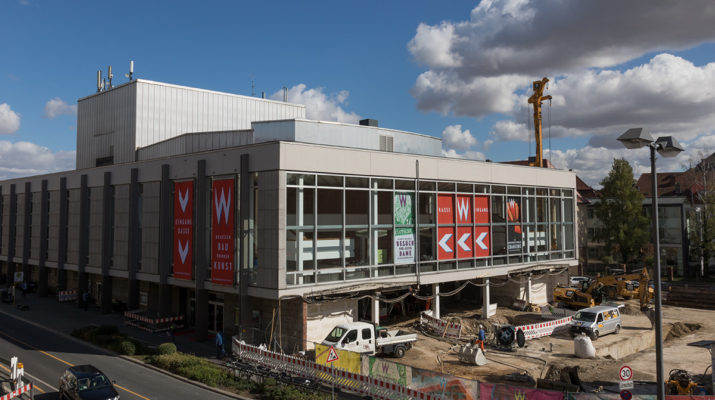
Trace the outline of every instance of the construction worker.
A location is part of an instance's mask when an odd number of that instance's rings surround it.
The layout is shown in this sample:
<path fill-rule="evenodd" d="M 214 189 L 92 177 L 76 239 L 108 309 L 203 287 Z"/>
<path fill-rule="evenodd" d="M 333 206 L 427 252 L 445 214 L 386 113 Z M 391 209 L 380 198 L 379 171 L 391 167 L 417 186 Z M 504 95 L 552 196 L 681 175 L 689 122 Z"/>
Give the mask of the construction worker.
<path fill-rule="evenodd" d="M 483 353 L 485 353 L 484 343 L 486 340 L 486 333 L 484 329 L 484 326 L 480 324 L 479 327 L 478 337 L 475 341 L 474 343 L 475 345 L 479 345 Z"/>

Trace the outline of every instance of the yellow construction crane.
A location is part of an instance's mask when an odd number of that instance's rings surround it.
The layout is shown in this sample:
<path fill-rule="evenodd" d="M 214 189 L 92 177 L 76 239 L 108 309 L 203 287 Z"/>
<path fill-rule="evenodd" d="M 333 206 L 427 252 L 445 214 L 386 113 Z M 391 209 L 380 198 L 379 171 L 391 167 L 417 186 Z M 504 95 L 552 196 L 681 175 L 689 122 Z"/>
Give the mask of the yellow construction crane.
<path fill-rule="evenodd" d="M 549 95 L 543 97 L 543 92 L 547 82 L 549 82 L 548 78 L 544 77 L 541 81 L 533 81 L 533 95 L 528 100 L 528 104 L 533 104 L 534 110 L 534 124 L 536 148 L 536 159 L 532 166 L 544 167 L 543 162 L 542 130 L 541 105 L 544 100 L 550 100 L 553 98 Z"/>

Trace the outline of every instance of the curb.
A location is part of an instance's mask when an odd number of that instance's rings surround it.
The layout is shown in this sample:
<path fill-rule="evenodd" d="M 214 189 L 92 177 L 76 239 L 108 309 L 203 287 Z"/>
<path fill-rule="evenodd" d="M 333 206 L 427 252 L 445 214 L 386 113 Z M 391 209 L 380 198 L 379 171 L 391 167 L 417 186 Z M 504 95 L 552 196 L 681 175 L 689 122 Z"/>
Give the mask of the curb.
<path fill-rule="evenodd" d="M 0 308 L 0 313 L 9 317 L 14 318 L 23 322 L 48 331 L 77 343 L 85 345 L 103 354 L 118 357 L 136 364 L 190 384 L 222 395 L 240 400 L 254 400 L 256 399 L 241 396 L 237 394 L 225 391 L 221 389 L 209 386 L 199 382 L 183 377 L 133 358 L 119 354 L 98 346 L 92 343 L 81 340 L 65 333 L 11 313 Z"/>

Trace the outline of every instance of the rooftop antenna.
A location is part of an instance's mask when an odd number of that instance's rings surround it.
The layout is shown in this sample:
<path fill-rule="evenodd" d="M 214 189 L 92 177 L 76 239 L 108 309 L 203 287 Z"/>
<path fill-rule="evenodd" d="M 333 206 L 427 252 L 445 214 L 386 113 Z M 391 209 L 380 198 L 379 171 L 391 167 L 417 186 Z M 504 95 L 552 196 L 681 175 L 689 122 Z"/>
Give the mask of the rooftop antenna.
<path fill-rule="evenodd" d="M 102 72 L 103 71 L 99 70 L 97 72 L 97 79 L 96 83 L 97 87 L 97 92 L 101 92 L 102 88 Z"/>
<path fill-rule="evenodd" d="M 113 76 L 112 71 L 112 65 L 108 66 L 108 76 L 107 76 L 109 84 L 109 89 L 113 88 L 112 83 Z"/>
<path fill-rule="evenodd" d="M 134 61 L 132 60 L 130 60 L 130 64 L 129 73 L 124 75 L 130 80 L 128 81 L 132 81 L 133 77 L 134 67 Z"/>
<path fill-rule="evenodd" d="M 251 79 L 251 96 L 254 97 L 255 95 L 254 88 L 255 90 L 255 83 L 253 79 Z"/>

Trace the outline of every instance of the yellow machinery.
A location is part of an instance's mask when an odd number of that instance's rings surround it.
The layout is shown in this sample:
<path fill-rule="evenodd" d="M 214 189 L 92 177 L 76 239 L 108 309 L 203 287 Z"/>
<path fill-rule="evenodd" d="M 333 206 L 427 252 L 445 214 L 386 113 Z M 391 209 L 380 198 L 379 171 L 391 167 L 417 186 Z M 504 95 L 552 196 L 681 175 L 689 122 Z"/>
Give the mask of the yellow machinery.
<path fill-rule="evenodd" d="M 616 275 L 611 275 L 603 277 L 598 277 L 581 283 L 580 287 L 555 287 L 553 293 L 554 301 L 559 302 L 568 307 L 592 307 L 599 304 L 607 298 L 614 299 L 619 296 L 628 299 L 635 297 L 639 298 L 641 308 L 645 308 L 653 297 L 653 289 L 649 287 L 649 274 L 645 267 L 641 273 L 636 274 Z M 638 281 L 638 287 L 631 282 Z"/>
<path fill-rule="evenodd" d="M 534 112 L 533 116 L 534 120 L 535 139 L 536 147 L 535 163 L 531 166 L 544 167 L 543 162 L 542 130 L 541 103 L 545 100 L 550 100 L 553 98 L 549 95 L 543 97 L 543 92 L 547 82 L 549 82 L 548 78 L 544 77 L 541 81 L 533 81 L 533 95 L 528 100 L 528 104 L 533 104 Z"/>

